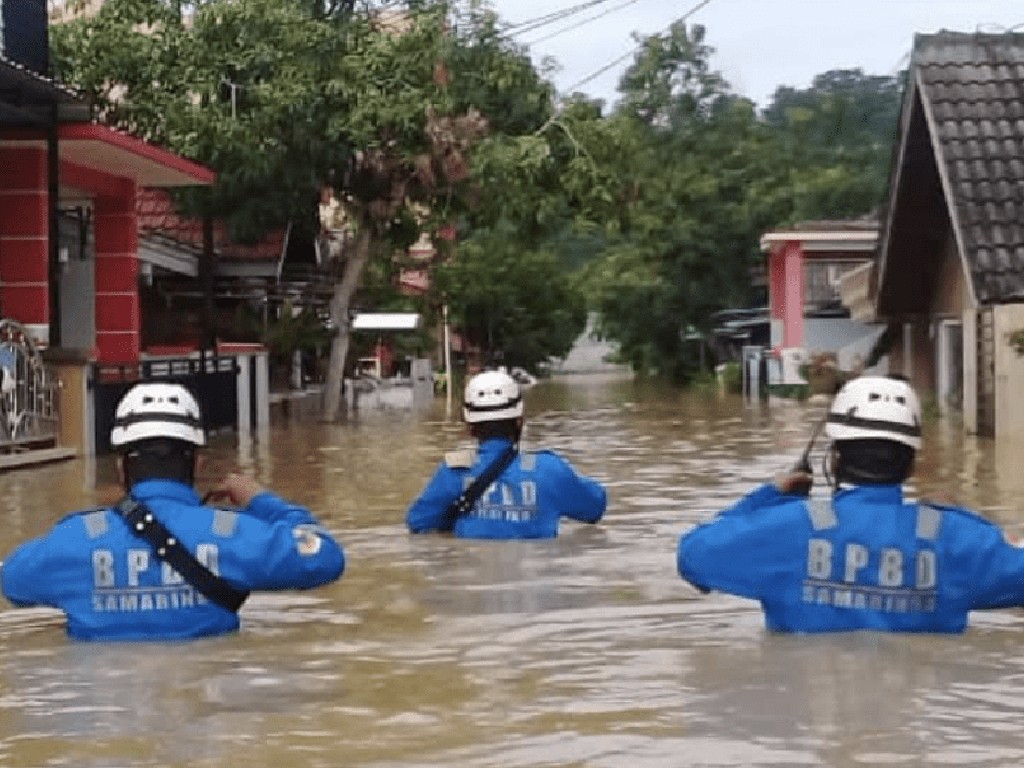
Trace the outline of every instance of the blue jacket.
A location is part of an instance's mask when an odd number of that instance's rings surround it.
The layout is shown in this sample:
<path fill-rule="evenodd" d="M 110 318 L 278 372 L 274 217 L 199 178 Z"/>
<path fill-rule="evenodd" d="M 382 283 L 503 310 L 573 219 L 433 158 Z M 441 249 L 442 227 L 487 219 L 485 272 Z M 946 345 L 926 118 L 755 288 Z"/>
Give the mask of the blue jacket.
<path fill-rule="evenodd" d="M 900 486 L 862 486 L 840 491 L 831 499 L 805 499 L 781 493 L 771 485 L 761 487 L 710 522 L 700 525 L 680 538 L 677 559 L 679 575 L 699 588 L 718 590 L 761 601 L 768 629 L 799 632 L 845 631 L 862 629 L 919 632 L 960 632 L 966 628 L 969 610 L 1024 605 L 1024 550 L 1007 543 L 999 527 L 963 509 L 924 503 L 904 504 Z"/>
<path fill-rule="evenodd" d="M 239 626 L 239 615 L 205 599 L 168 566 L 159 561 L 149 544 L 134 535 L 118 513 L 108 509 L 69 514 L 45 536 L 23 543 L 4 563 L 0 574 L 4 596 L 17 606 L 43 605 L 61 609 L 67 615 L 69 635 L 79 640 L 151 640 L 191 638 L 235 631 Z M 145 503 L 198 560 L 240 590 L 306 589 L 339 579 L 344 567 L 343 550 L 305 508 L 289 504 L 270 492 L 259 493 L 246 508 L 231 512 L 203 506 L 193 487 L 173 481 L 147 480 L 133 486 L 132 497 Z"/>
<path fill-rule="evenodd" d="M 586 523 L 594 523 L 602 517 L 606 506 L 606 492 L 602 485 L 592 479 L 578 475 L 567 461 L 550 451 L 539 451 L 519 454 L 492 485 L 483 493 L 470 513 L 458 519 L 453 530 L 457 537 L 483 539 L 556 538 L 560 516 L 566 516 Z M 477 476 L 506 450 L 511 442 L 501 439 L 489 439 L 480 443 L 477 450 L 455 451 L 448 454 L 419 498 L 412 504 L 407 513 L 407 524 L 410 531 L 417 533 L 439 530 L 445 510 Z"/>

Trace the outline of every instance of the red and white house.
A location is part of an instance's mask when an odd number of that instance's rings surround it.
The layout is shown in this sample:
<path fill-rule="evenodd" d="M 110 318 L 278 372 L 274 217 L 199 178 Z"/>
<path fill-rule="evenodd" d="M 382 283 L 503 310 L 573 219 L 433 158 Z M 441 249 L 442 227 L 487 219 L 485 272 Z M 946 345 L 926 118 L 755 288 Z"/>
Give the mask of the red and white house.
<path fill-rule="evenodd" d="M 87 350 L 100 363 L 134 363 L 140 359 L 142 335 L 138 285 L 140 273 L 137 195 L 146 187 L 165 188 L 213 184 L 214 172 L 165 150 L 100 124 L 76 123 L 58 126 L 58 200 L 52 200 L 46 134 L 29 128 L 0 130 L 0 308 L 5 316 L 15 318 L 32 331 L 42 346 L 62 342 L 64 327 L 80 330 L 92 326 L 93 342 Z M 50 207 L 71 204 L 90 210 L 95 249 L 93 284 L 61 285 L 59 292 L 51 282 L 63 279 L 51 270 Z M 92 317 L 81 317 L 82 296 L 93 296 Z M 64 277 L 79 278 L 82 272 Z M 72 293 L 78 301 L 67 300 Z"/>
<path fill-rule="evenodd" d="M 880 331 L 850 317 L 849 310 L 841 304 L 840 283 L 857 270 L 874 261 L 878 233 L 877 222 L 809 222 L 787 230 L 766 232 L 761 239 L 761 248 L 767 255 L 770 344 L 774 354 L 781 362 L 776 383 L 800 383 L 798 367 L 816 353 L 834 354 L 841 369 L 853 369 L 863 361 Z"/>

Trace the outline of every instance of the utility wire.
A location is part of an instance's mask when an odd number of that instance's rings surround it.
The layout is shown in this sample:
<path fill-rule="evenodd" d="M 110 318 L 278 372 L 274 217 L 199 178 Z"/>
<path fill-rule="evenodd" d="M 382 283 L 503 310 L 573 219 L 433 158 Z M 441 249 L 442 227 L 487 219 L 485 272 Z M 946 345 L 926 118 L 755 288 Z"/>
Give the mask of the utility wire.
<path fill-rule="evenodd" d="M 634 4 L 640 0 L 626 0 L 626 1 L 603 11 L 595 15 L 579 21 L 574 24 L 552 32 L 535 40 L 525 42 L 526 45 L 535 45 L 553 38 L 567 32 L 573 31 L 590 22 L 608 15 L 616 11 Z"/>
<path fill-rule="evenodd" d="M 611 69 L 620 64 L 631 56 L 635 55 L 636 51 L 643 45 L 642 41 L 639 46 L 634 46 L 631 50 L 611 61 L 585 77 L 569 86 L 567 92 L 571 93 L 583 85 L 590 82 Z M 700 10 L 709 5 L 714 0 L 703 0 L 681 16 L 671 22 L 665 29 L 667 29 L 673 25 L 684 21 Z"/>
<path fill-rule="evenodd" d="M 611 0 L 585 0 L 584 2 L 548 13 L 534 18 L 511 24 L 505 30 L 506 34 L 517 35 L 534 31 L 547 25 L 565 19 L 594 7 L 610 1 Z"/>

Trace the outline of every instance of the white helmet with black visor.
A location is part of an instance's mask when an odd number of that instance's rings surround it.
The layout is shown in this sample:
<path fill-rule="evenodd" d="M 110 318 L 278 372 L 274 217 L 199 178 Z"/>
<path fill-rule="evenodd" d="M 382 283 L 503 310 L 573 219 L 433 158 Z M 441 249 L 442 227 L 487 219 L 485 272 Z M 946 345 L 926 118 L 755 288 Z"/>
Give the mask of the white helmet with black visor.
<path fill-rule="evenodd" d="M 119 450 L 143 441 L 160 438 L 181 441 L 198 447 L 205 446 L 205 436 L 199 406 L 192 394 L 182 385 L 174 383 L 141 383 L 132 387 L 122 398 L 118 404 L 110 437 L 111 446 Z"/>
<path fill-rule="evenodd" d="M 906 381 L 880 376 L 863 376 L 847 382 L 833 400 L 827 418 L 825 431 L 827 436 L 836 442 L 871 439 L 889 440 L 908 446 L 916 451 L 921 447 L 921 408 L 917 395 Z"/>
<path fill-rule="evenodd" d="M 464 395 L 464 419 L 468 424 L 513 419 L 523 416 L 523 402 L 519 386 L 510 375 L 502 371 L 485 371 L 473 377 L 467 382 Z"/>

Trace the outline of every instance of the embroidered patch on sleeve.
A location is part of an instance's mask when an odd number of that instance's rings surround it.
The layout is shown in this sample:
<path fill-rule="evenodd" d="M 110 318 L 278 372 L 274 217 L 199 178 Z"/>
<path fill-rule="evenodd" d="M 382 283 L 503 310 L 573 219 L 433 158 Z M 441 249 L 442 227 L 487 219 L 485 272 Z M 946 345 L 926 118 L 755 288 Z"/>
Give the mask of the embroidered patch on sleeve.
<path fill-rule="evenodd" d="M 312 529 L 305 526 L 298 526 L 293 529 L 293 536 L 296 542 L 296 549 L 301 556 L 311 556 L 315 555 L 320 551 L 322 544 L 322 538 Z"/>

